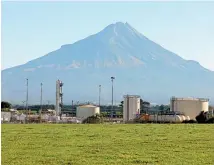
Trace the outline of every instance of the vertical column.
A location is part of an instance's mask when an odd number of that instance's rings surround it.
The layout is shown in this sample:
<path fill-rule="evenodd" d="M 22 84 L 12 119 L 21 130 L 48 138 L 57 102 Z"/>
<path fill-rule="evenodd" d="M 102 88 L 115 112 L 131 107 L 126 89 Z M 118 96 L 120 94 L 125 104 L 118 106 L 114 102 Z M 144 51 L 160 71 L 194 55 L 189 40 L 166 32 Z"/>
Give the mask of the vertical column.
<path fill-rule="evenodd" d="M 55 108 L 57 117 L 59 114 L 59 98 L 60 100 L 59 95 L 59 80 L 57 80 L 56 83 L 56 107 Z"/>

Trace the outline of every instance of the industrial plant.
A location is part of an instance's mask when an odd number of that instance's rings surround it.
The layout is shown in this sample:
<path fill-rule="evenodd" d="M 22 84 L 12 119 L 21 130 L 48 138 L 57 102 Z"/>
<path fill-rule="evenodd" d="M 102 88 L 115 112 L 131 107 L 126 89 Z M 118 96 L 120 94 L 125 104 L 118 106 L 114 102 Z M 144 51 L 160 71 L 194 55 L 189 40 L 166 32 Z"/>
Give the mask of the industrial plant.
<path fill-rule="evenodd" d="M 133 120 L 140 115 L 140 96 L 134 95 L 125 95 L 124 98 L 123 114 L 123 121 L 126 122 L 128 121 Z"/>
<path fill-rule="evenodd" d="M 42 82 L 41 85 L 41 103 L 39 111 L 39 114 L 33 114 L 28 108 L 28 92 L 26 98 L 26 113 L 19 113 L 15 110 L 11 110 L 10 112 L 1 112 L 2 119 L 1 117 L 2 122 L 28 123 L 66 123 L 82 123 L 86 119 L 92 116 L 100 115 L 104 117 L 104 121 L 113 122 L 127 123 L 131 122 L 135 122 L 136 120 L 144 122 L 161 123 L 181 123 L 185 121 L 195 120 L 198 115 L 203 112 L 213 117 L 213 110 L 209 111 L 209 99 L 203 98 L 180 98 L 172 97 L 170 100 L 170 104 L 168 109 L 164 109 L 157 111 L 152 111 L 150 107 L 147 106 L 146 112 L 144 109 L 145 104 L 142 103 L 142 98 L 138 95 L 124 95 L 123 98 L 124 99 L 121 103 L 123 102 L 120 107 L 117 107 L 121 113 L 121 115 L 114 115 L 115 107 L 113 103 L 113 79 L 111 76 L 112 86 L 112 105 L 107 111 L 103 111 L 103 108 L 100 102 L 101 85 L 99 85 L 99 105 L 94 105 L 90 103 L 80 104 L 75 107 L 75 115 L 70 115 L 62 111 L 63 107 L 63 90 L 62 90 L 64 83 L 60 80 L 56 80 L 56 96 L 55 109 L 48 109 L 43 108 L 42 103 Z M 106 112 L 107 114 L 105 117 L 102 112 Z M 28 78 L 27 80 L 27 86 L 28 84 Z M 148 106 L 150 103 L 147 103 Z M 73 106 L 73 100 L 72 103 Z"/>
<path fill-rule="evenodd" d="M 180 98 L 172 97 L 170 101 L 170 110 L 174 112 L 178 112 L 185 113 L 189 118 L 194 120 L 195 118 L 201 111 L 208 112 L 209 108 L 209 99 L 203 98 Z"/>

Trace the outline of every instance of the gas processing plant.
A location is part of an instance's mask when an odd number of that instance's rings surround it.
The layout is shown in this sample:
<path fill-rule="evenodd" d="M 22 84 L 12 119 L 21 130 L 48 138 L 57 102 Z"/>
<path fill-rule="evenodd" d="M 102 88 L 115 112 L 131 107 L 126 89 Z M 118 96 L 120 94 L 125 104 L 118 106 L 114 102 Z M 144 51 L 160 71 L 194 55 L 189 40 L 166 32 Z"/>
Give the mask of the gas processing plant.
<path fill-rule="evenodd" d="M 203 112 L 208 112 L 209 106 L 209 101 L 208 99 L 200 98 L 180 98 L 172 97 L 170 103 L 170 108 L 168 112 L 160 113 L 150 113 L 140 114 L 141 105 L 140 102 L 140 96 L 136 95 L 126 95 L 124 96 L 123 117 L 123 121 L 126 122 L 135 120 L 137 118 L 145 121 L 152 122 L 167 122 L 180 123 L 184 121 L 195 120 L 196 116 L 200 114 L 203 110 Z"/>
<path fill-rule="evenodd" d="M 123 106 L 121 110 L 124 118 L 113 119 L 112 113 L 113 111 L 113 100 L 112 102 L 111 112 L 111 122 L 115 121 L 132 122 L 137 119 L 148 122 L 165 122 L 180 123 L 184 121 L 195 120 L 197 115 L 198 115 L 202 112 L 209 112 L 209 99 L 201 98 L 180 98 L 172 97 L 170 100 L 170 108 L 166 111 L 155 111 L 150 110 L 141 112 L 142 108 L 141 99 L 139 95 L 123 95 Z M 41 94 L 41 107 L 39 115 L 30 114 L 28 109 L 27 114 L 16 114 L 14 110 L 10 112 L 2 112 L 2 117 L 3 115 L 2 121 L 8 121 L 12 120 L 24 123 L 29 122 L 60 122 L 64 123 L 68 122 L 75 123 L 80 123 L 87 118 L 101 113 L 100 98 L 100 92 L 99 95 L 99 106 L 97 105 L 86 104 L 77 106 L 76 111 L 76 116 L 74 117 L 67 116 L 62 113 L 63 103 L 63 82 L 60 80 L 56 80 L 56 99 L 55 110 L 50 109 L 42 110 L 42 91 Z M 112 98 L 113 96 L 113 90 L 112 92 Z M 212 117 L 213 115 L 213 109 L 212 111 Z"/>

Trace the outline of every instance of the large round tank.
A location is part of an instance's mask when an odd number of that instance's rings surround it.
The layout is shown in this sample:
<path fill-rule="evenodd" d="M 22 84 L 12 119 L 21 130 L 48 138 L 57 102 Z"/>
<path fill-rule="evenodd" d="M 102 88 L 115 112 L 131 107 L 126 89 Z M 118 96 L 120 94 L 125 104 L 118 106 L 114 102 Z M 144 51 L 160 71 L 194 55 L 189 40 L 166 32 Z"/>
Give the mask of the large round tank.
<path fill-rule="evenodd" d="M 168 122 L 181 123 L 183 121 L 183 117 L 178 115 L 149 115 L 149 117 L 148 121 L 157 122 Z"/>
<path fill-rule="evenodd" d="M 96 106 L 92 105 L 84 105 L 77 107 L 76 117 L 81 118 L 86 118 L 90 116 L 97 115 L 95 114 L 100 114 L 100 108 Z"/>
<path fill-rule="evenodd" d="M 181 117 L 183 121 L 187 119 L 184 115 L 180 115 L 180 117 Z"/>
<path fill-rule="evenodd" d="M 185 116 L 189 116 L 191 120 L 192 119 L 195 120 L 195 117 L 202 111 L 207 112 L 209 108 L 209 101 L 208 99 L 196 98 L 198 99 L 192 98 L 177 98 L 173 97 L 171 100 L 170 106 L 170 110 L 173 111 L 177 111 L 185 114 Z"/>
<path fill-rule="evenodd" d="M 126 121 L 132 120 L 136 118 L 140 113 L 140 96 L 134 95 L 125 95 L 124 98 L 123 113 L 123 120 Z"/>

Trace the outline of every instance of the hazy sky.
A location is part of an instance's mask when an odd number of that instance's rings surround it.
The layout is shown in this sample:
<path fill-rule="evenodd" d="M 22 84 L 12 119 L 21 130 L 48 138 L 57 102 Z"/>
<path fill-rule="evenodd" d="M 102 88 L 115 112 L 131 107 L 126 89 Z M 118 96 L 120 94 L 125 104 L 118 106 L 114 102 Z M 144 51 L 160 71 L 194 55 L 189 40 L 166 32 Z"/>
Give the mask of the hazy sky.
<path fill-rule="evenodd" d="M 44 55 L 54 50 L 58 49 L 61 45 L 71 43 L 84 38 L 101 30 L 110 24 L 118 21 L 127 22 L 141 33 L 164 47 L 186 59 L 198 60 L 204 67 L 214 70 L 214 2 L 134 2 L 86 2 L 2 2 L 2 69 L 22 64 L 28 61 Z"/>

